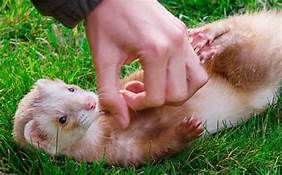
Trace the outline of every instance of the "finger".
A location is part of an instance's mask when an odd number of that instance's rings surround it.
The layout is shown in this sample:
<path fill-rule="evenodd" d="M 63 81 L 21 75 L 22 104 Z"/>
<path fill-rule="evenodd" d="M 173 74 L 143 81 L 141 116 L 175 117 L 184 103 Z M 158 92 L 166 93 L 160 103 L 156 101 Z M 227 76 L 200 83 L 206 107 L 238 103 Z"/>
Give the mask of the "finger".
<path fill-rule="evenodd" d="M 187 49 L 186 49 L 188 57 L 187 56 L 186 63 L 186 69 L 188 85 L 188 96 L 189 98 L 199 89 L 208 81 L 208 77 L 207 73 L 201 65 L 198 57 L 193 50 L 191 45 L 188 42 L 187 47 Z"/>
<path fill-rule="evenodd" d="M 141 59 L 141 63 L 144 69 L 144 76 L 145 92 L 137 93 L 138 94 L 130 92 L 129 91 L 123 94 L 127 102 L 127 103 L 132 109 L 137 110 L 142 110 L 151 107 L 156 107 L 164 104 L 165 100 L 166 79 L 167 63 L 167 59 L 163 58 L 157 58 L 147 57 L 145 61 Z"/>
<path fill-rule="evenodd" d="M 119 55 L 117 54 L 112 54 L 105 52 L 99 53 L 99 51 L 95 59 L 95 64 L 97 79 L 97 84 L 99 96 L 99 101 L 103 109 L 107 111 L 116 116 L 122 126 L 122 127 L 126 128 L 129 124 L 130 120 L 127 105 L 121 94 L 119 92 L 119 76 L 120 64 L 116 61 L 115 61 Z"/>
<path fill-rule="evenodd" d="M 121 92 L 125 100 L 130 108 L 134 110 L 142 110 L 146 108 L 145 106 L 144 108 L 144 104 L 145 102 L 146 96 L 145 92 L 138 93 L 138 94 L 134 92 L 127 90 L 122 90 Z"/>
<path fill-rule="evenodd" d="M 187 82 L 186 67 L 185 63 L 186 57 L 185 52 L 186 54 L 185 47 L 184 49 L 183 46 L 179 50 L 175 52 L 176 54 L 177 55 L 173 55 L 169 61 L 168 68 L 167 78 L 166 95 L 166 104 L 171 105 L 179 105 L 187 100 L 188 98 Z M 183 38 L 184 41 L 187 38 Z"/>
<path fill-rule="evenodd" d="M 124 90 L 120 90 L 120 92 L 123 96 L 127 103 L 129 107 L 133 109 L 133 107 L 131 106 L 134 101 L 135 100 L 131 101 L 137 96 L 135 94 L 139 93 L 143 93 L 144 95 L 145 88 L 143 83 L 139 81 L 131 81 L 126 84 L 125 83 L 125 88 Z"/>

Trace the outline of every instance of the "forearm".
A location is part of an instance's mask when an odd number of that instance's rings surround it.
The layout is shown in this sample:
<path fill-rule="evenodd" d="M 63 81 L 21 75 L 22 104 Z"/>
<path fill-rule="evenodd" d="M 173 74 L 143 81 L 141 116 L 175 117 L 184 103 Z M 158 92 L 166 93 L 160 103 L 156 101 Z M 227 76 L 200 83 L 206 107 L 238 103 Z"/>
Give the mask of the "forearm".
<path fill-rule="evenodd" d="M 67 27 L 73 28 L 90 13 L 102 0 L 31 0 L 34 5 L 42 15 L 51 16 L 53 17 L 59 21 Z"/>

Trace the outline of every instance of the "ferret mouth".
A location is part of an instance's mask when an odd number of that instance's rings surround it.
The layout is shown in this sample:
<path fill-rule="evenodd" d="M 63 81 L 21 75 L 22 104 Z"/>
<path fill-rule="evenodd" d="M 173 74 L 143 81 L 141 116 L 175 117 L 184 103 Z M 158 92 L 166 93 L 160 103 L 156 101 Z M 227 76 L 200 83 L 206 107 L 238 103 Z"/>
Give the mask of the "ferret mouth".
<path fill-rule="evenodd" d="M 80 115 L 79 114 L 79 118 L 78 121 L 80 125 L 80 126 L 85 127 L 89 127 L 91 124 L 92 123 L 89 118 L 91 117 L 87 117 L 89 116 L 83 113 Z"/>
<path fill-rule="evenodd" d="M 85 128 L 89 128 L 94 121 L 95 123 L 95 119 L 96 121 L 98 117 L 99 118 L 100 115 L 99 114 L 100 112 L 94 109 L 95 110 L 85 111 L 80 111 L 78 114 L 78 122 L 81 127 Z"/>
<path fill-rule="evenodd" d="M 86 111 L 83 110 L 78 113 L 78 122 L 81 127 L 86 128 L 86 129 L 90 127 L 92 123 L 96 121 L 99 117 L 104 116 L 106 112 L 105 111 L 101 109 L 98 98 L 96 102 L 96 107 L 93 109 Z"/>

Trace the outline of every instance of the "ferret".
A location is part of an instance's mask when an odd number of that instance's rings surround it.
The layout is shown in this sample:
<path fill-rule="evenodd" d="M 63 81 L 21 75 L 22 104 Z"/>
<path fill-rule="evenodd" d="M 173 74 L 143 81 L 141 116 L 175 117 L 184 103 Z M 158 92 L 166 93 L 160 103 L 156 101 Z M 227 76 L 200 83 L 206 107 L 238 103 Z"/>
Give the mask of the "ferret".
<path fill-rule="evenodd" d="M 82 89 L 74 85 L 69 85 L 60 80 L 52 80 L 42 79 L 37 81 L 32 89 L 20 102 L 14 118 L 14 126 L 13 135 L 15 140 L 22 145 L 32 145 L 43 150 L 52 155 L 62 154 L 77 160 L 91 162 L 105 158 L 109 164 L 128 166 L 129 165 L 141 165 L 147 162 L 155 162 L 180 151 L 204 133 L 214 133 L 227 127 L 233 127 L 250 118 L 252 114 L 264 111 L 270 104 L 275 102 L 281 86 L 282 74 L 282 14 L 278 12 L 261 12 L 254 14 L 248 14 L 232 17 L 211 23 L 197 29 L 190 30 L 188 34 L 193 46 L 200 57 L 209 76 L 209 81 L 186 102 L 180 106 L 170 106 L 164 105 L 160 107 L 137 111 L 130 110 L 131 124 L 127 129 L 120 129 L 115 118 L 102 111 L 96 94 Z M 143 70 L 126 77 L 121 84 L 121 89 L 126 89 L 138 93 L 143 82 Z"/>

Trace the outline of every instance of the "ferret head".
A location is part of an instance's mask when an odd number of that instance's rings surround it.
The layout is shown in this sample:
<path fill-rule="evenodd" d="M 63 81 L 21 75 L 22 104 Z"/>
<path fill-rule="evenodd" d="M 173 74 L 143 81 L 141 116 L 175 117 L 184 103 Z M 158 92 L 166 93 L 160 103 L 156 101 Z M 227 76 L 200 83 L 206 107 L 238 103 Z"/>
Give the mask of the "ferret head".
<path fill-rule="evenodd" d="M 36 147 L 41 148 L 53 155 L 61 153 L 70 147 L 83 137 L 88 129 L 98 116 L 99 112 L 97 102 L 98 104 L 98 98 L 94 93 L 83 90 L 77 86 L 65 84 L 62 80 L 53 80 L 41 79 L 36 82 L 34 87 L 21 101 L 16 112 L 14 124 L 14 136 L 15 140 L 21 143 L 29 143 Z"/>

